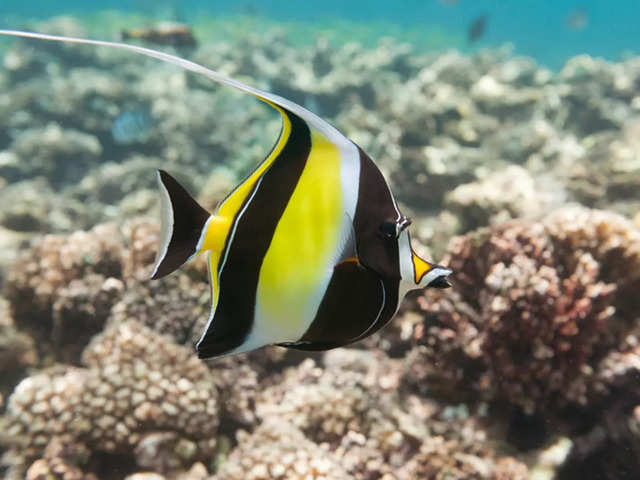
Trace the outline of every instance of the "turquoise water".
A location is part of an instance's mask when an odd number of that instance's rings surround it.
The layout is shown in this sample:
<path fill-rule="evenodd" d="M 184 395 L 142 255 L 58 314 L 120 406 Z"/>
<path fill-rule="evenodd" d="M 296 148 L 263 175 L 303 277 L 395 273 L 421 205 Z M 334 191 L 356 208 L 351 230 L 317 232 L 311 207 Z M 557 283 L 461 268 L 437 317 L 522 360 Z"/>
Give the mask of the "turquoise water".
<path fill-rule="evenodd" d="M 75 0 L 57 2 L 41 1 L 22 2 L 3 2 L 0 6 L 0 25 L 8 26 L 14 17 L 39 18 L 62 14 L 88 15 L 103 10 L 114 10 L 159 17 L 174 15 L 185 21 L 196 21 L 201 18 L 240 14 L 259 17 L 263 22 L 309 22 L 329 28 L 337 23 L 349 22 L 354 30 L 366 24 L 376 25 L 380 35 L 397 33 L 420 45 L 430 33 L 436 32 L 448 38 L 450 42 L 431 42 L 432 47 L 443 48 L 454 46 L 464 50 L 469 49 L 465 39 L 470 22 L 479 15 L 486 14 L 488 18 L 486 33 L 473 47 L 513 44 L 517 53 L 533 57 L 542 64 L 555 68 L 562 66 L 567 58 L 583 53 L 615 60 L 640 48 L 640 29 L 637 22 L 640 17 L 640 3 L 636 0 L 618 0 L 614 2 L 602 0 L 520 0 L 516 1 L 494 0 L 457 0 L 351 1 L 330 0 L 318 2 L 274 0 L 264 1 L 242 1 L 224 0 L 213 2 L 201 0 L 152 2 L 147 0 L 86 2 Z M 578 28 L 569 26 L 571 15 L 584 15 L 585 26 Z"/>

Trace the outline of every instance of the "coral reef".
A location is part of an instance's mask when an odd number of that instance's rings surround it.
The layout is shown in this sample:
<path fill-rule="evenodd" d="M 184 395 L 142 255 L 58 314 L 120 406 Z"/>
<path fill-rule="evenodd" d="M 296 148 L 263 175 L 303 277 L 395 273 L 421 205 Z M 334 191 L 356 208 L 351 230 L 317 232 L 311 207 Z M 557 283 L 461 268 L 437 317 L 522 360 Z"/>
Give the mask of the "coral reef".
<path fill-rule="evenodd" d="M 3 407 L 3 398 L 10 394 L 13 388 L 26 373 L 28 369 L 36 366 L 38 362 L 38 356 L 32 338 L 26 334 L 16 330 L 13 320 L 9 313 L 9 309 L 6 301 L 0 296 L 0 412 Z"/>
<path fill-rule="evenodd" d="M 279 479 L 286 480 L 311 479 L 316 480 L 336 478 L 348 480 L 353 478 L 339 464 L 332 454 L 306 438 L 300 430 L 285 421 L 274 418 L 263 423 L 251 435 L 241 430 L 238 434 L 238 447 L 232 451 L 214 479 L 219 480 L 258 480 Z"/>
<path fill-rule="evenodd" d="M 445 207 L 457 217 L 461 223 L 459 230 L 465 232 L 490 224 L 499 224 L 513 218 L 533 217 L 550 210 L 554 206 L 561 205 L 563 198 L 562 189 L 559 184 L 553 190 L 548 182 L 536 182 L 527 170 L 517 165 L 512 165 L 501 170 L 490 174 L 482 180 L 458 186 L 445 196 Z"/>
<path fill-rule="evenodd" d="M 634 341 L 627 338 L 638 328 L 637 299 L 630 293 L 640 287 L 640 233 L 627 220 L 612 214 L 578 208 L 565 208 L 539 221 L 515 221 L 457 238 L 452 243 L 447 261 L 456 272 L 456 293 L 443 296 L 428 291 L 417 301 L 426 315 L 424 322 L 416 325 L 414 335 L 418 349 L 408 367 L 409 377 L 419 384 L 428 379 L 431 389 L 436 383 L 450 389 L 458 382 L 491 398 L 504 398 L 530 411 L 571 404 L 585 405 L 598 389 L 598 367 L 609 353 L 626 351 Z"/>
<path fill-rule="evenodd" d="M 121 277 L 122 265 L 122 247 L 118 228 L 106 223 L 86 232 L 78 231 L 68 236 L 54 235 L 45 236 L 30 249 L 21 254 L 14 264 L 4 285 L 5 296 L 10 303 L 12 315 L 18 328 L 30 333 L 39 349 L 47 355 L 54 355 L 53 350 L 63 354 L 63 358 L 69 361 L 73 360 L 92 336 L 102 330 L 112 303 L 123 287 L 117 277 Z"/>
<path fill-rule="evenodd" d="M 453 479 L 467 479 L 526 480 L 530 478 L 527 466 L 523 463 L 510 456 L 501 456 L 486 442 L 487 432 L 476 424 L 475 419 L 471 418 L 450 422 L 443 422 L 438 419 L 433 419 L 430 423 L 433 427 L 432 435 L 423 442 L 420 449 L 402 469 L 399 474 L 399 478 L 421 478 L 438 480 Z"/>
<path fill-rule="evenodd" d="M 481 398 L 495 404 L 512 404 L 510 421 L 511 440 L 529 448 L 545 441 L 549 432 L 545 425 L 553 425 L 554 432 L 583 432 L 573 439 L 573 447 L 563 471 L 571 471 L 573 465 L 587 462 L 612 462 L 612 471 L 620 471 L 614 454 L 622 443 L 636 443 L 632 419 L 640 397 L 637 380 L 640 370 L 638 359 L 638 334 L 640 327 L 637 292 L 640 287 L 640 232 L 627 220 L 614 214 L 577 207 L 566 207 L 540 220 L 520 220 L 478 231 L 452 240 L 447 261 L 456 271 L 456 292 L 452 295 L 427 292 L 416 300 L 425 317 L 413 327 L 414 348 L 407 356 L 404 387 L 457 402 Z M 637 462 L 629 462 L 630 470 L 637 471 Z"/>
<path fill-rule="evenodd" d="M 174 470 L 213 455 L 218 424 L 218 395 L 209 370 L 187 349 L 135 322 L 127 322 L 108 329 L 94 338 L 83 354 L 84 368 L 56 367 L 25 379 L 18 385 L 8 401 L 7 414 L 3 420 L 2 441 L 8 448 L 13 469 L 25 466 L 43 454 L 43 450 L 60 436 L 73 446 L 85 445 L 93 452 L 133 454 L 139 467 L 150 468 L 161 472 Z"/>
<path fill-rule="evenodd" d="M 67 438 L 58 437 L 54 437 L 46 447 L 42 458 L 35 461 L 27 470 L 25 478 L 28 480 L 48 480 L 52 479 L 61 480 L 93 480 L 98 478 L 93 474 L 87 474 L 81 469 L 79 465 L 85 464 L 90 455 L 90 451 L 85 445 L 71 441 Z"/>
<path fill-rule="evenodd" d="M 282 32 L 248 32 L 240 38 L 201 44 L 191 54 L 196 61 L 302 104 L 343 130 L 379 163 L 406 212 L 413 218 L 412 233 L 416 249 L 432 259 L 447 251 L 445 262 L 456 271 L 453 290 L 411 294 L 390 326 L 353 347 L 317 354 L 272 347 L 203 364 L 190 350 L 210 312 L 206 258 L 198 258 L 160 281 L 148 281 L 158 238 L 155 169 L 169 170 L 210 211 L 269 150 L 280 124 L 277 114 L 260 104 L 204 79 L 125 52 L 83 46 L 21 40 L 6 46 L 0 76 L 0 427 L 3 478 L 242 479 L 246 478 L 463 479 L 583 478 L 585 467 L 597 478 L 634 478 L 639 475 L 640 415 L 640 270 L 639 59 L 632 57 L 614 64 L 584 56 L 571 59 L 560 72 L 552 72 L 506 49 L 420 54 L 389 39 L 369 49 L 354 43 L 335 45 L 321 39 L 301 46 L 289 44 Z M 112 131 L 117 118 L 145 111 L 145 135 L 124 143 Z M 63 17 L 33 26 L 39 31 L 77 36 L 105 37 Z"/>

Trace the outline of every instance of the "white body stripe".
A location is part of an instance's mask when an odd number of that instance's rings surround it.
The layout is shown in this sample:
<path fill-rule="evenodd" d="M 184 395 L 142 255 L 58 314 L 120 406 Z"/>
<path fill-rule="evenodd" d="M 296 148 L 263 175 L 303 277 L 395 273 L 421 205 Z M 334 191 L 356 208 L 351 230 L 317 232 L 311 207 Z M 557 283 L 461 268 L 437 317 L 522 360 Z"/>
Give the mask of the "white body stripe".
<path fill-rule="evenodd" d="M 414 279 L 414 267 L 412 255 L 412 251 L 409 234 L 407 230 L 404 230 L 400 235 L 398 242 L 398 248 L 399 260 L 401 279 L 399 287 L 398 305 L 399 306 L 407 292 L 416 288 L 417 288 Z"/>
<path fill-rule="evenodd" d="M 360 162 L 359 151 L 355 144 L 349 141 L 347 144 L 342 145 L 338 144 L 341 157 L 341 178 L 343 198 L 344 212 L 352 224 L 355 216 L 358 199 L 360 180 Z M 327 137 L 331 140 L 335 142 L 335 138 Z M 352 225 L 348 228 L 354 228 Z M 348 234 L 351 232 L 345 232 Z"/>

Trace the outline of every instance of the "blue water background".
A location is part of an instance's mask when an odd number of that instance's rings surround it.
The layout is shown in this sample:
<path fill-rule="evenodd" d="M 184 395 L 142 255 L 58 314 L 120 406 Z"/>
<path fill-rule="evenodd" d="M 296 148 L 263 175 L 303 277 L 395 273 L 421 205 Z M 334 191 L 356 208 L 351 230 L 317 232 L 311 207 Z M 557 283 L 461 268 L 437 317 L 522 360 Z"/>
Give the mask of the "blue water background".
<path fill-rule="evenodd" d="M 231 0 L 190 0 L 182 2 L 162 0 L 111 0 L 96 2 L 88 2 L 81 0 L 33 0 L 28 2 L 4 1 L 0 3 L 0 25 L 5 26 L 17 15 L 34 18 L 41 18 L 62 14 L 76 14 L 108 9 L 149 13 L 176 10 L 187 22 L 202 14 L 218 16 L 246 13 L 277 21 L 300 21 L 329 25 L 337 19 L 363 23 L 388 22 L 398 27 L 427 32 L 431 29 L 438 28 L 460 39 L 455 47 L 469 49 L 465 42 L 467 25 L 477 16 L 484 13 L 488 15 L 487 32 L 474 48 L 512 43 L 517 53 L 534 57 L 539 62 L 553 68 L 561 67 L 568 57 L 583 53 L 615 60 L 628 53 L 638 53 L 640 49 L 640 0 L 459 0 L 457 4 L 446 6 L 438 0 L 406 0 L 402 1 L 364 0 L 324 0 L 320 2 L 293 0 L 263 0 L 259 1 Z M 575 31 L 567 26 L 567 16 L 577 8 L 588 14 L 588 24 L 582 31 Z"/>

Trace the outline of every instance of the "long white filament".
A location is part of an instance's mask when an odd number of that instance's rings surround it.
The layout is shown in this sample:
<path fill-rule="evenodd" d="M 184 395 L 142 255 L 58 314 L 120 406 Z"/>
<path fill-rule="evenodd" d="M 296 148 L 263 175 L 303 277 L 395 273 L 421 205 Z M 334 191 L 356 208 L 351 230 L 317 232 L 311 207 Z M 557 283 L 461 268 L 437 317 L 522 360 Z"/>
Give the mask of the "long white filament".
<path fill-rule="evenodd" d="M 255 88 L 191 61 L 159 51 L 139 46 L 124 43 L 53 35 L 14 30 L 6 30 L 0 29 L 0 35 L 29 38 L 53 41 L 101 46 L 121 49 L 161 60 L 175 65 L 189 71 L 203 75 L 215 81 L 232 87 L 261 99 L 281 106 L 295 113 L 322 132 L 330 136 L 334 141 L 341 137 L 345 142 L 349 142 L 338 130 L 312 112 L 293 102 L 277 95 Z"/>

